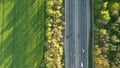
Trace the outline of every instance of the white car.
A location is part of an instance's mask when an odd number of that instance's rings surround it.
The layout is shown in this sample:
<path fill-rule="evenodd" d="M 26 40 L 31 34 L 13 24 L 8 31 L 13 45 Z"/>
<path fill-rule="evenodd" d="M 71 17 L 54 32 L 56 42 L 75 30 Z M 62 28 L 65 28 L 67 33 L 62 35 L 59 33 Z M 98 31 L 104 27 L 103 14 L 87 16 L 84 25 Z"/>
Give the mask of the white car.
<path fill-rule="evenodd" d="M 81 62 L 81 67 L 83 67 L 83 62 Z"/>
<path fill-rule="evenodd" d="M 83 54 L 85 52 L 83 48 L 82 50 Z"/>

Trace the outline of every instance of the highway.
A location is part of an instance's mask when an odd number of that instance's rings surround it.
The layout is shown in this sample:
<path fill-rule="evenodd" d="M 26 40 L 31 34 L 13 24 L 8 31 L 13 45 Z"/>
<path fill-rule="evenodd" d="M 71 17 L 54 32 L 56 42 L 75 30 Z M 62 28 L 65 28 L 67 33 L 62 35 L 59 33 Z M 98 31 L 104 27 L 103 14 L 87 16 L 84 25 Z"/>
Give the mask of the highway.
<path fill-rule="evenodd" d="M 65 15 L 66 21 L 65 36 L 65 40 L 64 38 L 65 43 L 64 47 L 65 53 L 65 68 L 88 68 L 88 62 L 89 58 L 88 60 L 89 42 L 90 26 L 90 7 L 89 0 L 65 0 Z"/>

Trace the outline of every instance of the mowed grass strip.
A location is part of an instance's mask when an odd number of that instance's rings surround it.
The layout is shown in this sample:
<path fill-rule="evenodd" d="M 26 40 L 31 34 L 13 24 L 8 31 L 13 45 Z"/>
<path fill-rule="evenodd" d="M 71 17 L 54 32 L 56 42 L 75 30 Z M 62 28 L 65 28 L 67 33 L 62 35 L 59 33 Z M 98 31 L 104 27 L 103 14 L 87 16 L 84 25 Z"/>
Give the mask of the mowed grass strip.
<path fill-rule="evenodd" d="M 40 63 L 43 55 L 44 35 L 44 4 L 44 0 L 10 0 L 1 0 L 0 3 L 0 68 L 39 68 Z"/>

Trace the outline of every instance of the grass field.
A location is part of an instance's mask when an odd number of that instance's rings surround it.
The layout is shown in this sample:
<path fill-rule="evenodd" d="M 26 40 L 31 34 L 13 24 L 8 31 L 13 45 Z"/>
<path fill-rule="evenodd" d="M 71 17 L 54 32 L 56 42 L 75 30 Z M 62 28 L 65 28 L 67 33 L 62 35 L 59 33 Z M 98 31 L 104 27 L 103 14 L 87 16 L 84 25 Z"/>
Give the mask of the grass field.
<path fill-rule="evenodd" d="M 43 54 L 44 36 L 44 0 L 0 0 L 0 68 L 38 68 L 40 64 Z"/>

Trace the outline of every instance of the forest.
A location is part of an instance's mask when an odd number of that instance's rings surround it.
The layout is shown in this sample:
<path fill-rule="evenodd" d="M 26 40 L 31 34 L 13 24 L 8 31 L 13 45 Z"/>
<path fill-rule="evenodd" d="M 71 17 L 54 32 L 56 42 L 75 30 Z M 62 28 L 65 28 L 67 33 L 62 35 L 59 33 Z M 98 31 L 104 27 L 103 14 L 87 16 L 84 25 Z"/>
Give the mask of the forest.
<path fill-rule="evenodd" d="M 94 61 L 95 65 L 94 63 L 95 68 L 120 68 L 120 1 L 118 0 L 94 0 L 94 20 L 95 18 L 94 27 Z"/>

